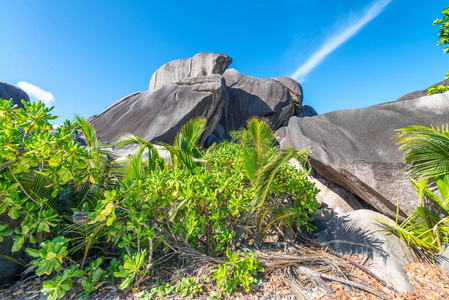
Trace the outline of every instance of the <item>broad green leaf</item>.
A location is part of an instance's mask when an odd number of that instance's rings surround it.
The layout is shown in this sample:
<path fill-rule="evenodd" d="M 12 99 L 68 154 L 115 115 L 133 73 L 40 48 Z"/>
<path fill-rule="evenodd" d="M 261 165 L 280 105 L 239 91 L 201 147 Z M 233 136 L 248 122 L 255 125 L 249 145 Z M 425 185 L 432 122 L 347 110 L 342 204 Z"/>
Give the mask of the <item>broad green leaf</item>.
<path fill-rule="evenodd" d="M 15 239 L 12 249 L 12 252 L 17 252 L 21 249 L 24 242 L 24 236 L 16 236 Z"/>
<path fill-rule="evenodd" d="M 27 248 L 26 251 L 30 256 L 38 258 L 40 257 L 40 254 L 38 250 L 30 248 Z"/>

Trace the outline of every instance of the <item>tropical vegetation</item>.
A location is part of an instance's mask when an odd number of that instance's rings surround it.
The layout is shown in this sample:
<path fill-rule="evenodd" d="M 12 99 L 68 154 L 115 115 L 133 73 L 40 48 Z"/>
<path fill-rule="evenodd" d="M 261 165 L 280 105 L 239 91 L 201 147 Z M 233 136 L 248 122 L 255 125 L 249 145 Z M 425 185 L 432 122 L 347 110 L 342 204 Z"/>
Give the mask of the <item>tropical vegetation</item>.
<path fill-rule="evenodd" d="M 440 30 L 438 36 L 439 37 L 438 46 L 444 46 L 444 53 L 449 53 L 449 7 L 443 9 L 443 17 L 440 19 L 436 19 L 433 24 L 436 25 L 440 25 Z M 428 91 L 427 95 L 431 95 L 439 93 L 443 93 L 449 90 L 448 86 L 440 85 L 438 86 L 434 86 L 428 89 Z M 449 79 L 449 71 L 446 75 L 446 79 Z"/>
<path fill-rule="evenodd" d="M 136 147 L 133 155 L 123 158 L 111 159 L 112 155 L 99 141 L 93 128 L 83 117 L 54 128 L 49 121 L 55 118 L 42 103 L 23 103 L 25 108 L 17 108 L 12 101 L 0 100 L 0 213 L 20 222 L 14 229 L 8 222 L 0 225 L 0 238 L 9 236 L 14 239 L 13 253 L 25 248 L 30 257 L 24 261 L 38 276 L 51 275 L 50 279 L 44 281 L 42 291 L 52 299 L 61 297 L 73 287 L 73 278 L 79 278 L 83 288 L 82 296 L 87 297 L 99 286 L 108 283 L 117 284 L 120 289 L 132 288 L 137 291 L 144 280 L 149 278 L 155 268 L 168 263 L 175 266 L 189 257 L 192 262 L 196 256 L 213 258 L 216 262 L 211 271 L 211 278 L 228 294 L 240 289 L 249 290 L 256 281 L 256 273 L 262 269 L 254 252 L 239 252 L 238 248 L 249 248 L 259 246 L 268 241 L 293 239 L 299 231 L 311 231 L 313 216 L 318 207 L 315 197 L 318 188 L 307 180 L 308 172 L 305 168 L 299 170 L 287 162 L 294 158 L 305 164 L 307 152 L 275 147 L 273 133 L 267 124 L 257 119 L 250 120 L 246 128 L 234 134 L 235 139 L 204 149 L 197 142 L 205 129 L 205 120 L 199 119 L 191 120 L 183 126 L 172 144 L 154 145 L 137 136 L 129 134 L 119 137 L 114 147 Z M 190 288 L 184 287 L 180 284 L 177 288 L 166 288 L 163 292 L 198 293 L 202 290 L 200 282 Z M 166 162 L 159 154 L 158 146 L 170 152 L 170 162 Z M 181 280 L 186 286 L 190 279 Z"/>
<path fill-rule="evenodd" d="M 394 233 L 404 240 L 407 244 L 420 252 L 431 256 L 443 250 L 443 245 L 449 243 L 449 129 L 448 125 L 438 128 L 413 125 L 405 128 L 399 129 L 394 137 L 401 150 L 407 150 L 404 154 L 404 163 L 408 163 L 408 168 L 411 179 L 418 192 L 419 205 L 405 221 L 399 224 L 397 217 L 395 226 L 387 222 L 380 220 L 387 227 L 390 232 Z"/>

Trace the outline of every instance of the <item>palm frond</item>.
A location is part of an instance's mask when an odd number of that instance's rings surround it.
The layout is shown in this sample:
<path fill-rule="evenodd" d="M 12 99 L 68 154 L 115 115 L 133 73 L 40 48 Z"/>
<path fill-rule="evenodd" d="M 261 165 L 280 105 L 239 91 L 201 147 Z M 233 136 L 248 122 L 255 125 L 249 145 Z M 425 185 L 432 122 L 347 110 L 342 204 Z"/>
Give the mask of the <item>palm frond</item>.
<path fill-rule="evenodd" d="M 449 174 L 447 174 L 443 176 L 439 176 L 435 178 L 436 183 L 444 202 L 445 202 L 449 201 Z M 445 209 L 448 210 L 447 203 L 445 205 Z"/>
<path fill-rule="evenodd" d="M 124 181 L 128 179 L 132 180 L 133 179 L 141 179 L 147 174 L 147 170 L 144 165 L 142 160 L 143 154 L 146 148 L 145 145 L 140 145 L 133 154 L 133 155 L 125 157 L 120 157 L 114 161 L 114 166 L 115 166 L 112 170 L 112 174 L 116 176 L 119 180 Z"/>
<path fill-rule="evenodd" d="M 135 150 L 135 153 L 148 149 L 148 167 L 150 172 L 152 172 L 157 168 L 161 169 L 161 170 L 166 168 L 166 164 L 164 160 L 160 156 L 158 151 L 155 147 L 151 142 L 147 141 L 140 137 L 129 133 L 122 135 L 117 138 L 115 146 L 118 148 L 131 145 L 137 145 L 140 147 Z M 143 151 L 141 155 L 140 153 L 139 155 L 141 159 L 143 156 Z"/>
<path fill-rule="evenodd" d="M 108 144 L 101 143 L 101 142 L 97 135 L 96 131 L 92 125 L 83 117 L 76 115 L 75 118 L 75 122 L 81 127 L 81 131 L 83 132 L 85 139 L 87 145 L 90 150 L 94 150 L 101 156 L 114 156 L 114 153 L 109 150 L 106 149 L 110 147 L 110 145 Z"/>
<path fill-rule="evenodd" d="M 192 172 L 197 165 L 197 160 L 203 157 L 200 146 L 197 144 L 198 140 L 201 136 L 205 130 L 206 120 L 201 118 L 196 118 L 186 123 L 181 129 L 176 136 L 173 146 L 169 145 L 165 143 L 160 143 L 161 147 L 162 146 L 170 152 L 172 163 L 175 167 L 183 167 Z"/>
<path fill-rule="evenodd" d="M 406 149 L 404 156 L 404 163 L 412 163 L 409 168 L 410 176 L 415 179 L 424 178 L 433 178 L 439 176 L 444 175 L 449 173 L 449 126 L 447 125 L 440 128 L 437 128 L 414 125 L 396 130 L 397 132 L 394 138 L 400 146 L 400 150 Z"/>
<path fill-rule="evenodd" d="M 181 129 L 176 136 L 174 145 L 177 149 L 184 150 L 184 151 L 188 150 L 192 153 L 194 157 L 198 158 L 198 155 L 202 155 L 201 154 L 200 150 L 197 144 L 198 140 L 206 129 L 206 120 L 203 118 L 198 118 L 191 120 L 184 125 Z"/>
<path fill-rule="evenodd" d="M 246 128 L 241 135 L 241 141 L 243 148 L 243 161 L 245 170 L 250 181 L 254 182 L 256 176 L 260 169 L 266 165 L 271 157 L 272 153 L 271 149 L 274 143 L 275 139 L 273 132 L 268 124 L 256 118 L 252 118 L 248 123 Z"/>
<path fill-rule="evenodd" d="M 269 190 L 270 186 L 278 171 L 282 166 L 284 164 L 291 159 L 296 158 L 303 165 L 309 151 L 304 150 L 297 152 L 294 149 L 285 147 L 282 152 L 278 153 L 277 157 L 264 167 L 256 174 L 254 184 L 256 196 L 254 201 L 250 204 L 253 209 L 257 209 L 263 206 Z"/>
<path fill-rule="evenodd" d="M 95 171 L 91 173 L 90 180 L 93 183 L 99 183 L 104 181 L 106 176 L 105 176 L 110 166 L 110 161 L 108 157 L 113 157 L 116 155 L 107 148 L 111 145 L 101 143 L 93 126 L 83 117 L 76 115 L 75 117 L 75 121 L 80 127 L 82 132 L 83 132 L 87 147 L 92 156 L 88 161 L 90 168 Z"/>

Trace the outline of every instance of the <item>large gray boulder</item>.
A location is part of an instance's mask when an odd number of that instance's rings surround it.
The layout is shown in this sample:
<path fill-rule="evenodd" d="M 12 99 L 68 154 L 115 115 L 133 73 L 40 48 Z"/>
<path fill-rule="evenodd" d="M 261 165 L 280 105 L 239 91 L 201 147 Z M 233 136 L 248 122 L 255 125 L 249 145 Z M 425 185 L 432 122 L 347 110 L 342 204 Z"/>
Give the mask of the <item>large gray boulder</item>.
<path fill-rule="evenodd" d="M 200 77 L 208 75 L 217 74 L 222 75 L 227 68 L 232 62 L 232 58 L 226 55 L 216 53 L 204 52 L 196 54 L 193 58 L 175 60 L 167 63 L 160 67 L 152 76 L 149 87 L 149 90 L 157 89 L 168 84 L 171 84 L 190 77 Z"/>
<path fill-rule="evenodd" d="M 361 209 L 346 214 L 328 223 L 326 229 L 318 233 L 318 241 L 345 255 L 350 255 L 363 254 L 369 257 L 368 261 L 369 267 L 374 273 L 393 285 L 398 290 L 409 292 L 413 292 L 414 288 L 409 281 L 404 267 L 417 260 L 412 253 L 407 247 L 403 240 L 394 235 L 388 235 L 383 231 L 379 231 L 385 227 L 373 218 L 378 218 L 393 224 L 394 222 L 381 214 L 370 210 Z"/>
<path fill-rule="evenodd" d="M 27 93 L 21 89 L 5 82 L 0 82 L 0 99 L 3 99 L 8 100 L 13 99 L 14 104 L 15 104 L 19 105 L 17 106 L 23 108 L 23 103 L 22 105 L 21 100 L 25 100 L 27 102 L 31 102 Z"/>
<path fill-rule="evenodd" d="M 403 128 L 410 125 L 441 126 L 449 123 L 449 91 L 448 93 L 423 97 L 412 100 L 386 103 L 365 108 L 342 110 L 305 118 L 292 117 L 290 120 L 283 139 L 281 135 L 281 146 L 292 147 L 297 150 L 306 149 L 311 150 L 310 161 L 313 167 L 328 180 L 341 186 L 358 196 L 381 212 L 392 218 L 396 216 L 396 203 L 400 204 L 400 216 L 404 217 L 412 212 L 418 203 L 418 196 L 415 189 L 407 175 L 405 166 L 402 162 L 403 152 L 399 151 L 392 138 L 395 129 Z"/>
<path fill-rule="evenodd" d="M 158 142 L 173 143 L 176 134 L 185 123 L 192 119 L 199 117 L 207 119 L 206 130 L 198 142 L 203 143 L 207 137 L 211 134 L 220 120 L 223 109 L 228 97 L 224 78 L 220 75 L 209 75 L 202 77 L 195 77 L 182 80 L 174 84 L 167 85 L 155 90 L 134 93 L 119 100 L 104 111 L 89 118 L 89 122 L 93 125 L 102 142 L 113 141 L 118 136 L 125 133 L 131 133 L 154 143 Z"/>
<path fill-rule="evenodd" d="M 229 102 L 226 108 L 220 124 L 224 127 L 226 132 L 237 130 L 245 126 L 248 120 L 255 116 L 264 119 L 275 130 L 286 125 L 288 121 L 295 113 L 295 101 L 292 96 L 291 91 L 283 82 L 287 82 L 295 92 L 299 93 L 299 87 L 294 88 L 292 81 L 284 78 L 272 79 L 264 79 L 243 75 L 234 69 L 227 69 L 224 74 L 229 92 Z"/>

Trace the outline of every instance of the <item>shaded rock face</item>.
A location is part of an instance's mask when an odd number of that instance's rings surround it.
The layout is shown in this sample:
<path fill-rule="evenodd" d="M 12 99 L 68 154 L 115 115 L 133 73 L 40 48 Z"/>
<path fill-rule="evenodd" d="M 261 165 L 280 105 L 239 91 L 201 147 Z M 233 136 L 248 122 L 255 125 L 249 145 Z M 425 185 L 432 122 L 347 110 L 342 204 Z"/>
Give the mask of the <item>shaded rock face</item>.
<path fill-rule="evenodd" d="M 427 89 L 413 92 L 405 95 L 396 100 L 397 101 L 404 101 L 414 99 L 421 97 L 426 96 L 430 87 Z M 449 79 L 447 79 L 445 80 L 440 82 L 436 84 L 431 86 L 432 87 L 441 85 L 448 86 L 449 84 Z"/>
<path fill-rule="evenodd" d="M 149 90 L 157 89 L 168 84 L 171 84 L 190 77 L 200 77 L 208 75 L 217 74 L 222 75 L 227 68 L 232 62 L 232 58 L 223 54 L 202 52 L 204 53 L 197 53 L 193 58 L 181 59 L 170 62 L 160 67 L 152 76 L 149 87 Z"/>
<path fill-rule="evenodd" d="M 301 118 L 307 117 L 311 117 L 319 114 L 314 110 L 314 108 L 308 105 L 303 105 L 301 108 L 301 110 L 298 116 Z"/>
<path fill-rule="evenodd" d="M 27 102 L 31 102 L 27 93 L 21 89 L 5 82 L 0 82 L 0 99 L 3 99 L 8 100 L 13 99 L 14 104 L 18 104 L 18 107 L 23 108 L 23 106 L 21 102 L 22 99 L 26 101 Z"/>
<path fill-rule="evenodd" d="M 281 83 L 286 87 L 287 87 L 294 103 L 295 113 L 296 114 L 300 113 L 302 107 L 303 99 L 303 91 L 302 87 L 298 82 L 293 79 L 289 77 L 278 77 L 273 79 L 277 80 Z"/>
<path fill-rule="evenodd" d="M 399 201 L 402 218 L 410 214 L 419 202 L 417 192 L 407 175 L 405 166 L 402 162 L 403 154 L 391 138 L 394 134 L 394 130 L 411 125 L 440 126 L 449 122 L 449 93 L 423 97 L 407 101 L 393 102 L 382 104 L 360 109 L 352 109 L 337 111 L 306 118 L 291 117 L 284 137 L 281 141 L 281 146 L 287 146 L 298 150 L 306 148 L 312 151 L 310 155 L 310 161 L 313 167 L 328 180 L 341 186 L 358 196 L 378 210 L 391 218 L 395 218 L 397 201 Z"/>
<path fill-rule="evenodd" d="M 125 133 L 131 133 L 154 143 L 158 142 L 173 143 L 176 134 L 185 123 L 197 117 L 201 117 L 207 119 L 206 130 L 198 142 L 203 143 L 207 137 L 211 134 L 220 120 L 222 111 L 228 97 L 224 78 L 220 75 L 207 75 L 209 76 L 189 78 L 180 81 L 175 84 L 166 85 L 156 90 L 134 93 L 119 100 L 103 112 L 93 116 L 88 120 L 94 127 L 102 142 L 112 141 L 118 136 Z"/>
<path fill-rule="evenodd" d="M 320 191 L 316 196 L 318 201 L 322 203 L 320 209 L 329 209 L 334 210 L 336 215 L 343 213 L 347 213 L 355 210 L 362 209 L 363 207 L 354 195 L 343 188 L 321 177 L 317 178 L 311 178 L 311 180 L 317 187 Z"/>
<path fill-rule="evenodd" d="M 20 270 L 20 266 L 16 263 L 10 260 L 0 256 L 0 285 L 13 281 L 14 275 L 18 274 Z M 0 244 L 0 254 L 2 254 L 17 260 L 19 260 L 24 253 L 23 249 L 17 252 L 12 252 L 11 250 L 14 243 L 12 236 L 4 236 L 3 240 Z M 20 222 L 17 220 L 13 220 L 6 215 L 0 215 L 0 224 L 7 224 L 9 225 L 8 229 L 14 229 L 20 227 Z"/>
<path fill-rule="evenodd" d="M 279 80 L 273 79 L 262 79 L 249 76 L 243 75 L 234 69 L 227 69 L 224 74 L 229 92 L 229 101 L 220 124 L 224 127 L 226 132 L 237 130 L 245 126 L 248 120 L 253 117 L 259 117 L 263 119 L 275 130 L 287 124 L 288 120 L 292 117 L 295 111 L 295 103 L 288 88 Z M 281 79 L 289 84 L 292 83 L 285 79 Z"/>
<path fill-rule="evenodd" d="M 369 256 L 368 261 L 370 269 L 377 275 L 391 283 L 397 289 L 408 292 L 413 292 L 414 288 L 409 281 L 406 273 L 404 267 L 416 260 L 403 241 L 394 235 L 387 235 L 382 231 L 378 231 L 384 227 L 373 218 L 379 218 L 394 224 L 394 222 L 381 214 L 370 210 L 361 209 L 349 213 L 329 222 L 326 229 L 318 234 L 318 241 L 330 246 L 337 251 L 350 255 L 363 254 Z"/>

